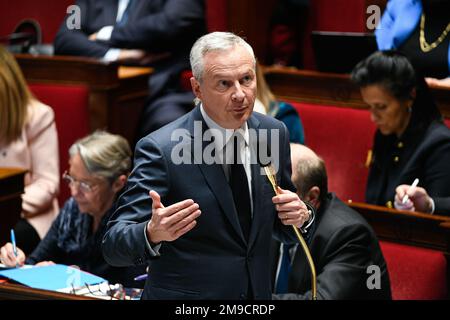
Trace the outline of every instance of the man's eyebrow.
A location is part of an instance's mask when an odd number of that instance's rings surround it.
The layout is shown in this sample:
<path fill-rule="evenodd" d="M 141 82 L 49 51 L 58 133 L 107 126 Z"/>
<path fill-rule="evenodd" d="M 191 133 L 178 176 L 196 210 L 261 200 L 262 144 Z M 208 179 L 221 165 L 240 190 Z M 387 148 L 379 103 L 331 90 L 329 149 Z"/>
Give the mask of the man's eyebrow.
<path fill-rule="evenodd" d="M 234 76 L 230 73 L 218 72 L 213 75 L 213 78 L 228 78 Z M 256 73 L 251 69 L 249 69 L 242 73 L 238 75 L 240 76 L 253 75 Z"/>

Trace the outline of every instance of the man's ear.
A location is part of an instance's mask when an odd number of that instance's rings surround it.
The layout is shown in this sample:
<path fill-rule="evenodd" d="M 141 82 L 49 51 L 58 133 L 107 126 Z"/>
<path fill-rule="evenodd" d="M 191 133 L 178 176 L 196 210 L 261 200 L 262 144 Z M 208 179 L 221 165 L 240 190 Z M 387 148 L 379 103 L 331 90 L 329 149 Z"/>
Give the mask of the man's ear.
<path fill-rule="evenodd" d="M 316 186 L 314 186 L 308 191 L 307 195 L 308 201 L 314 205 L 315 207 L 319 203 L 320 193 L 320 188 Z"/>
<path fill-rule="evenodd" d="M 201 96 L 200 83 L 193 77 L 190 78 L 190 79 L 192 90 L 194 94 L 196 97 L 197 98 L 201 100 Z"/>

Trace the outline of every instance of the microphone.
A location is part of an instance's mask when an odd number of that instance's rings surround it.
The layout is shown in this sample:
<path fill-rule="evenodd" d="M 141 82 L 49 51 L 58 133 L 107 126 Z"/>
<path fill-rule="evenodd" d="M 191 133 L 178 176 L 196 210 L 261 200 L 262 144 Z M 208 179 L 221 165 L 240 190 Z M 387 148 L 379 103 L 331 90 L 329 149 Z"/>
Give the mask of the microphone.
<path fill-rule="evenodd" d="M 303 237 L 296 226 L 292 224 L 292 227 L 303 250 L 307 258 L 308 263 L 311 271 L 311 300 L 317 300 L 317 279 L 315 266 L 309 249 Z M 263 167 L 269 180 L 276 195 L 278 195 L 278 186 L 275 172 L 270 162 L 269 164 Z M 304 202 L 308 209 L 311 218 L 307 226 L 304 227 L 305 229 L 313 223 L 315 215 L 315 209 L 309 202 Z"/>

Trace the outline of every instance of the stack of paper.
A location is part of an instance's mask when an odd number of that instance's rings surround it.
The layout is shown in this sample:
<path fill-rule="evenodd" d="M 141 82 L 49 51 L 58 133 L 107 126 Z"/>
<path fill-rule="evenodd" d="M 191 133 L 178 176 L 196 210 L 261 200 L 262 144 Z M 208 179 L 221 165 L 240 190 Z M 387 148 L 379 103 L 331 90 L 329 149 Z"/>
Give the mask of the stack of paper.
<path fill-rule="evenodd" d="M 55 264 L 56 265 L 40 266 L 36 266 L 29 268 L 18 268 L 0 271 L 0 277 L 4 277 L 30 287 L 47 290 L 59 291 L 70 288 L 79 288 L 88 285 L 96 285 L 107 281 L 102 278 L 80 270 L 70 266 Z"/>

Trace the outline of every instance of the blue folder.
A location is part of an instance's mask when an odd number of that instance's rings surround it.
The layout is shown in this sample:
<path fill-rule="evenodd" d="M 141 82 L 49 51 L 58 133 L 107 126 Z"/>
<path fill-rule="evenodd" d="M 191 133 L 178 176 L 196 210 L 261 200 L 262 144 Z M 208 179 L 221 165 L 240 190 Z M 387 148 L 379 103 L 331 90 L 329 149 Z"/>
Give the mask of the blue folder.
<path fill-rule="evenodd" d="M 106 280 L 98 276 L 85 272 L 73 267 L 59 264 L 44 266 L 37 266 L 30 268 L 18 268 L 0 271 L 0 277 L 4 277 L 30 287 L 35 288 L 56 291 L 69 288 L 78 288 L 87 285 L 95 285 L 106 281 Z"/>

